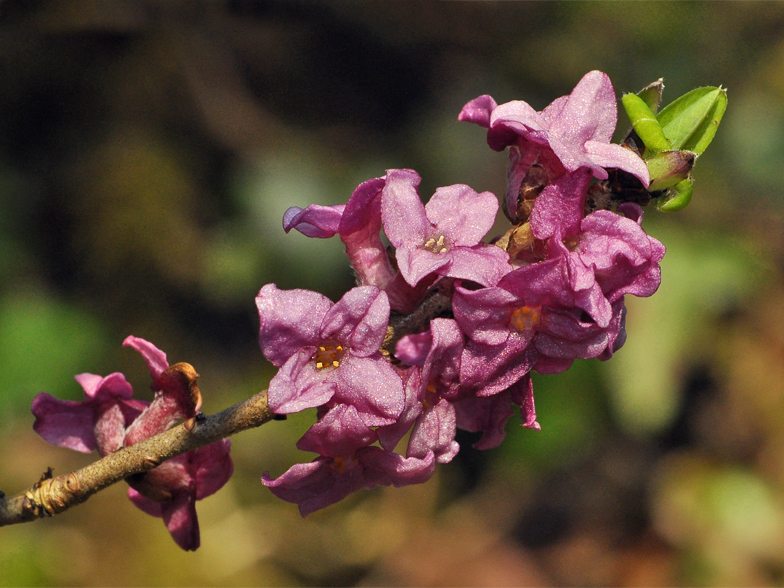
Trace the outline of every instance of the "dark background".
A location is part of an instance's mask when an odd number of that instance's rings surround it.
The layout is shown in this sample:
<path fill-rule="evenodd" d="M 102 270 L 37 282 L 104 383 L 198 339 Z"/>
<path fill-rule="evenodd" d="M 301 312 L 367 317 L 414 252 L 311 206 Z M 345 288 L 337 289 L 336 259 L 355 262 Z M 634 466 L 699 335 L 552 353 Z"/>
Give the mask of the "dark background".
<path fill-rule="evenodd" d="M 142 398 L 151 397 L 144 362 L 120 343 L 129 333 L 148 339 L 167 352 L 170 362 L 189 361 L 199 371 L 206 412 L 215 412 L 264 388 L 274 372 L 258 350 L 254 296 L 263 284 L 315 289 L 337 300 L 353 283 L 340 243 L 283 234 L 280 217 L 287 206 L 344 203 L 358 183 L 396 167 L 414 168 L 423 176 L 422 196 L 445 184 L 466 183 L 479 191 L 504 192 L 506 157 L 487 148 L 483 129 L 455 121 L 464 102 L 488 92 L 500 103 L 521 98 L 540 110 L 594 68 L 608 73 L 619 95 L 665 77 L 665 103 L 700 85 L 723 85 L 729 89 L 729 108 L 714 142 L 697 164 L 694 202 L 683 212 L 668 216 L 649 209 L 644 226 L 667 246 L 661 290 L 651 299 L 628 300 L 628 344 L 610 363 L 579 362 L 566 374 L 534 379 L 541 433 L 525 430 L 513 419 L 503 446 L 483 453 L 469 448 L 476 436 L 461 435 L 462 452 L 423 486 L 367 491 L 303 520 L 294 506 L 275 499 L 258 481 L 267 469 L 275 476 L 310 456 L 293 447 L 315 416 L 306 413 L 234 438 L 235 477 L 220 493 L 198 504 L 203 546 L 195 553 L 180 552 L 161 523 L 132 507 L 121 483 L 57 518 L 0 529 L 0 586 L 24 585 L 778 585 L 784 582 L 784 321 L 782 174 L 784 163 L 784 3 L 449 2 L 43 1 L 0 1 L 0 488 L 12 494 L 32 484 L 49 465 L 60 475 L 95 458 L 48 446 L 32 432 L 29 405 L 38 391 L 80 400 L 73 374 L 124 372 Z"/>

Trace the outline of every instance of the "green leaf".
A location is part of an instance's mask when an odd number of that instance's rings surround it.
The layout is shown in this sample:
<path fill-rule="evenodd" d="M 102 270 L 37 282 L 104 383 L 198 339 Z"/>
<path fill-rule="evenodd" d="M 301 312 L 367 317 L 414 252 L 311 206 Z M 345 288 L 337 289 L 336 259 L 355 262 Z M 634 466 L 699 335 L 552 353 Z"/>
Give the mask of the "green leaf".
<path fill-rule="evenodd" d="M 692 151 L 699 155 L 705 150 L 714 137 L 727 106 L 727 95 L 726 90 L 720 87 L 702 87 L 691 91 L 677 99 L 662 110 L 656 117 L 673 149 Z"/>
<path fill-rule="evenodd" d="M 657 210 L 664 212 L 673 212 L 678 211 L 686 207 L 689 203 L 692 197 L 693 191 L 693 180 L 687 179 L 679 183 L 669 190 L 664 196 L 660 197 L 657 203 Z"/>
<path fill-rule="evenodd" d="M 635 131 L 643 142 L 647 151 L 658 152 L 672 149 L 656 117 L 643 99 L 634 94 L 627 94 L 622 97 L 622 103 L 626 112 Z"/>

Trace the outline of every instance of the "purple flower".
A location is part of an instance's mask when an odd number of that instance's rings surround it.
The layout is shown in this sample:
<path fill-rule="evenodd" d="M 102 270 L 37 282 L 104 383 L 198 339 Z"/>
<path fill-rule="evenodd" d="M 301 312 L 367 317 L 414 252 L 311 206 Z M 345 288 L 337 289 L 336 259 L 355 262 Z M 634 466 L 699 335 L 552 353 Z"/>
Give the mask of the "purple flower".
<path fill-rule="evenodd" d="M 381 195 L 387 179 L 383 177 L 366 181 L 359 185 L 345 205 L 327 206 L 311 205 L 304 209 L 297 207 L 289 208 L 284 215 L 283 225 L 286 232 L 295 228 L 309 237 L 328 238 L 338 234 L 346 247 L 346 251 L 359 286 L 372 285 L 387 292 L 391 308 L 399 312 L 412 312 L 433 280 L 426 281 L 415 288 L 411 287 L 393 267 L 381 238 Z"/>
<path fill-rule="evenodd" d="M 141 477 L 131 481 L 132 487 L 128 489 L 128 495 L 131 502 L 146 513 L 163 519 L 166 526 L 175 542 L 184 550 L 189 551 L 197 549 L 200 544 L 200 534 L 195 502 L 215 493 L 227 482 L 233 473 L 233 463 L 229 455 L 231 443 L 227 438 L 215 443 L 170 459 Z"/>
<path fill-rule="evenodd" d="M 126 427 L 147 407 L 148 403 L 130 398 L 134 395 L 132 388 L 122 373 L 114 373 L 104 377 L 87 373 L 78 375 L 75 379 L 84 389 L 84 398 L 83 402 L 60 400 L 46 393 L 40 393 L 33 399 L 32 412 L 35 417 L 33 428 L 42 438 L 51 444 L 87 453 L 97 449 L 101 455 L 107 455 L 122 447 Z"/>
<path fill-rule="evenodd" d="M 530 219 L 531 230 L 537 239 L 547 240 L 548 257 L 565 259 L 567 264 L 570 288 L 573 292 L 576 306 L 584 310 L 602 327 L 607 326 L 613 317 L 613 304 L 626 293 L 644 297 L 652 295 L 660 284 L 661 275 L 659 263 L 665 252 L 664 246 L 657 240 L 647 235 L 641 227 L 642 210 L 637 204 L 627 203 L 618 206 L 618 212 L 627 216 L 604 210 L 597 211 L 583 218 L 586 176 L 567 174 L 546 188 L 536 200 Z"/>
<path fill-rule="evenodd" d="M 477 193 L 465 184 L 438 188 L 426 206 L 422 204 L 417 188 L 422 178 L 412 170 L 388 170 L 382 197 L 382 216 L 385 233 L 396 249 L 396 258 L 401 274 L 410 285 L 415 286 L 429 274 L 466 279 L 485 285 L 494 285 L 510 268 L 507 253 L 495 246 L 485 244 L 480 241 L 494 224 L 498 208 L 497 198 L 490 192 Z"/>
<path fill-rule="evenodd" d="M 452 403 L 459 393 L 460 359 L 464 345 L 464 336 L 454 320 L 435 318 L 430 323 L 430 330 L 425 333 L 404 337 L 397 343 L 396 356 L 403 361 L 422 365 L 421 369 L 416 365 L 408 370 L 405 375 L 406 404 L 396 423 L 378 429 L 379 440 L 385 449 L 392 450 L 413 425 L 406 456 L 423 458 L 429 452 L 433 452 L 438 463 L 449 463 L 459 450 L 459 446 L 455 440 L 456 430 L 455 410 Z"/>
<path fill-rule="evenodd" d="M 508 420 L 514 413 L 511 405 L 516 405 L 520 407 L 523 426 L 536 430 L 541 430 L 540 426 L 536 419 L 532 382 L 530 374 L 526 374 L 523 378 L 516 382 L 508 389 L 500 393 L 487 397 L 470 397 L 459 401 L 455 403 L 457 426 L 462 429 L 472 432 L 483 432 L 482 438 L 472 446 L 481 450 L 497 447 L 503 440 L 505 436 L 505 427 Z"/>
<path fill-rule="evenodd" d="M 611 310 L 616 320 L 611 320 L 603 327 L 591 321 L 584 321 L 581 310 L 574 305 L 574 298 L 569 283 L 566 264 L 563 259 L 553 259 L 524 267 L 507 274 L 496 287 L 472 290 L 457 285 L 453 301 L 454 316 L 469 339 L 461 360 L 461 385 L 476 391 L 478 396 L 489 396 L 506 390 L 536 366 L 542 355 L 557 360 L 556 366 L 566 369 L 574 358 L 598 358 L 618 341 L 618 331 L 621 327 L 622 300 L 617 301 Z M 554 364 L 548 363 L 551 370 Z"/>
<path fill-rule="evenodd" d="M 369 446 L 359 450 L 353 455 L 347 458 L 320 457 L 309 463 L 295 465 L 277 479 L 271 479 L 267 471 L 262 478 L 262 482 L 279 498 L 299 505 L 300 513 L 304 516 L 338 502 L 349 495 L 364 488 L 369 489 L 379 485 L 399 487 L 412 484 L 425 483 L 434 473 L 435 461 L 432 451 L 422 459 L 412 457 L 404 458 L 398 454 L 385 451 L 379 447 Z"/>
<path fill-rule="evenodd" d="M 169 428 L 180 419 L 194 417 L 202 400 L 196 382 L 197 374 L 188 363 L 169 366 L 164 352 L 143 339 L 129 336 L 123 343 L 141 352 L 151 374 L 155 396 L 152 403 L 132 399 L 132 387 L 119 372 L 103 378 L 88 373 L 75 377 L 85 390 L 85 401 L 79 402 L 57 400 L 44 392 L 35 397 L 32 408 L 36 421 L 33 427 L 44 439 L 53 444 L 85 452 L 98 449 L 102 456 L 134 444 Z M 193 550 L 199 546 L 199 530 L 194 503 L 216 491 L 226 483 L 234 469 L 229 453 L 230 441 L 223 440 L 216 443 L 171 459 L 152 470 L 129 477 L 129 499 L 143 511 L 162 518 L 175 541 L 182 549 Z"/>
<path fill-rule="evenodd" d="M 514 217 L 521 183 L 529 167 L 535 162 L 545 168 L 552 181 L 565 172 L 574 172 L 581 168 L 588 168 L 596 179 L 608 178 L 606 168 L 622 169 L 637 177 L 647 187 L 650 180 L 647 166 L 643 160 L 629 149 L 610 143 L 617 121 L 617 108 L 614 90 L 607 75 L 598 71 L 591 71 L 582 78 L 570 95 L 558 98 L 539 113 L 524 101 L 513 101 L 498 106 L 490 96 L 481 96 L 466 104 L 457 119 L 473 122 L 488 129 L 488 143 L 494 149 L 500 151 L 510 146 L 510 161 L 506 202 L 507 209 Z"/>
<path fill-rule="evenodd" d="M 270 408 L 280 415 L 323 405 L 348 404 L 354 406 L 367 426 L 391 425 L 403 409 L 404 397 L 401 379 L 380 351 L 386 332 L 389 315 L 389 305 L 386 294 L 373 286 L 358 287 L 348 291 L 336 305 L 321 294 L 303 290 L 282 291 L 270 284 L 263 287 L 256 299 L 260 317 L 260 346 L 267 359 L 280 369 L 270 383 L 268 394 Z"/>

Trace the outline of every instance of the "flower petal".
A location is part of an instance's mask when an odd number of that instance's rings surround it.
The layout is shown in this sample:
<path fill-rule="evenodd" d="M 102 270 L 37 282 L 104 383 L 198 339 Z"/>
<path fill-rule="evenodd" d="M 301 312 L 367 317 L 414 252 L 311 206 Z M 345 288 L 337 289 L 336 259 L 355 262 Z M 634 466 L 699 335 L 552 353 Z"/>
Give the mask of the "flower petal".
<path fill-rule="evenodd" d="M 321 324 L 325 316 L 334 303 L 321 294 L 306 290 L 280 290 L 273 284 L 266 284 L 255 298 L 260 318 L 260 333 L 259 340 L 261 349 L 267 359 L 277 367 L 281 366 L 300 349 L 304 346 L 313 346 L 318 344 Z"/>

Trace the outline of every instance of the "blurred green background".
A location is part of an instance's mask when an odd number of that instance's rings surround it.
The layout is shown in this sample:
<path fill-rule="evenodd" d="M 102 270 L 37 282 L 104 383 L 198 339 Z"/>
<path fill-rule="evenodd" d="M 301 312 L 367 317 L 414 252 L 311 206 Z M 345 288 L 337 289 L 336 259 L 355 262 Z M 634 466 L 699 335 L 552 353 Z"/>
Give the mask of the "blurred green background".
<path fill-rule="evenodd" d="M 119 345 L 129 333 L 152 340 L 174 361 L 188 361 L 198 369 L 206 412 L 215 412 L 264 388 L 273 372 L 258 350 L 255 294 L 264 283 L 313 289 L 338 299 L 353 283 L 340 243 L 283 234 L 280 217 L 287 206 L 344 203 L 356 185 L 393 167 L 415 168 L 423 175 L 422 195 L 455 182 L 503 195 L 507 157 L 487 148 L 483 129 L 455 121 L 464 102 L 488 92 L 499 102 L 522 98 L 538 109 L 569 91 L 589 69 L 607 71 L 619 95 L 665 77 L 665 104 L 696 86 L 721 84 L 729 89 L 729 108 L 716 139 L 697 165 L 694 201 L 684 212 L 668 216 L 649 209 L 644 226 L 667 246 L 661 290 L 651 299 L 627 299 L 629 341 L 610 363 L 579 362 L 566 374 L 534 379 L 541 433 L 523 429 L 512 419 L 503 446 L 483 453 L 470 449 L 477 436 L 461 434 L 462 452 L 425 486 L 364 492 L 303 520 L 294 506 L 277 500 L 258 481 L 267 469 L 274 475 L 311 456 L 293 448 L 314 417 L 305 413 L 234 438 L 235 476 L 223 491 L 198 504 L 203 546 L 195 553 L 180 552 L 160 522 L 130 505 L 121 483 L 57 518 L 0 529 L 0 586 L 545 585 L 780 585 L 784 583 L 784 193 L 784 3 L 328 2 L 150 0 L 2 1 L 0 12 L 0 489 L 13 494 L 32 484 L 49 465 L 60 475 L 95 458 L 48 446 L 31 430 L 30 402 L 38 391 L 80 400 L 73 374 L 124 372 L 141 397 L 151 397 L 142 359 Z"/>

